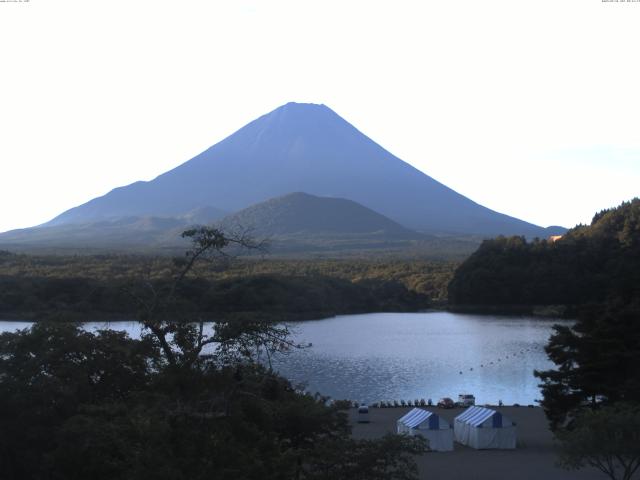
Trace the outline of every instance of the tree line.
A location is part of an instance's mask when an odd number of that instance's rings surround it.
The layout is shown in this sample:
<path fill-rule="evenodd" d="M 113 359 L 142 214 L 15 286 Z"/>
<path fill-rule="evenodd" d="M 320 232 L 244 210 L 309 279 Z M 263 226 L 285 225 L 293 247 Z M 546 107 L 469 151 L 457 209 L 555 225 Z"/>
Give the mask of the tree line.
<path fill-rule="evenodd" d="M 415 311 L 442 303 L 446 297 L 446 289 L 456 264 L 448 262 L 425 261 L 307 260 L 244 259 L 232 262 L 223 259 L 214 267 L 209 269 L 195 264 L 192 274 L 181 283 L 178 292 L 185 308 L 213 318 L 227 315 L 246 314 L 265 315 L 287 320 L 319 318 L 339 314 L 362 313 L 376 311 Z M 170 273 L 178 260 L 166 257 L 113 255 L 64 257 L 19 255 L 4 253 L 0 258 L 0 318 L 67 319 L 133 318 L 137 308 L 128 292 L 131 286 L 151 281 L 167 284 L 171 281 Z"/>
<path fill-rule="evenodd" d="M 559 240 L 536 239 L 528 242 L 524 237 L 501 237 L 484 241 L 476 252 L 458 267 L 448 287 L 448 300 L 451 305 L 503 306 L 564 305 L 572 307 L 613 300 L 628 303 L 640 297 L 640 199 L 635 199 L 616 208 L 600 212 L 594 216 L 591 226 L 580 225 L 570 230 Z"/>

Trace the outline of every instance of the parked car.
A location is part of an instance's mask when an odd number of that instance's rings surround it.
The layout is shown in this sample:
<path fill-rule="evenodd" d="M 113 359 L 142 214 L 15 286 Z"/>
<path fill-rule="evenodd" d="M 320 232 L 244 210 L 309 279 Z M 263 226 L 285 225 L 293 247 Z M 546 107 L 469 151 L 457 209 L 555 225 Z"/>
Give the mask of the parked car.
<path fill-rule="evenodd" d="M 461 407 L 467 407 L 474 406 L 475 404 L 475 399 L 474 395 L 470 394 L 460 394 L 458 397 L 458 405 Z"/>
<path fill-rule="evenodd" d="M 455 403 L 454 402 L 451 398 L 445 397 L 446 398 L 442 398 L 438 401 L 437 406 L 440 408 L 450 409 L 455 407 Z"/>
<path fill-rule="evenodd" d="M 358 407 L 358 423 L 367 423 L 370 421 L 369 418 L 369 409 L 367 405 L 362 405 Z"/>

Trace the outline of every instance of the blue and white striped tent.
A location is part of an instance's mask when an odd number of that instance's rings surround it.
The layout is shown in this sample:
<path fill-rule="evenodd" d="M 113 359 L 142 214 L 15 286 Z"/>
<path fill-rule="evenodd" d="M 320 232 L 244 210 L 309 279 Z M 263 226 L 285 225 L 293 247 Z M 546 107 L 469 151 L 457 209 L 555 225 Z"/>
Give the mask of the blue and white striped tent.
<path fill-rule="evenodd" d="M 424 437 L 428 440 L 430 449 L 436 451 L 453 451 L 453 432 L 449 423 L 434 412 L 417 408 L 414 408 L 397 421 L 397 431 L 399 434 L 414 435 L 420 435 Z"/>
<path fill-rule="evenodd" d="M 516 428 L 514 423 L 508 418 L 498 411 L 487 408 L 476 406 L 472 406 L 454 419 L 454 430 L 455 440 L 460 443 L 478 449 L 514 449 L 516 446 Z"/>

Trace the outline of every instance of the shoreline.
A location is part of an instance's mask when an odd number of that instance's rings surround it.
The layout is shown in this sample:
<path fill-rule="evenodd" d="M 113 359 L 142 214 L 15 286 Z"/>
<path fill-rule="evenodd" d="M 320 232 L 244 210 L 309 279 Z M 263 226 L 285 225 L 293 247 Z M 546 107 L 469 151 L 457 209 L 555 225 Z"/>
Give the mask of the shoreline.
<path fill-rule="evenodd" d="M 198 315 L 209 317 L 223 317 L 259 316 L 279 317 L 281 323 L 316 321 L 340 316 L 385 313 L 412 314 L 444 312 L 484 316 L 525 316 L 543 319 L 555 319 L 570 320 L 575 318 L 571 315 L 567 315 L 566 312 L 573 312 L 573 307 L 561 306 L 470 306 L 439 305 L 431 307 L 414 310 L 404 310 L 390 311 L 372 310 L 336 312 L 332 311 L 311 313 L 300 318 L 296 312 L 271 313 L 263 313 L 254 311 L 244 312 L 218 313 L 199 313 Z M 132 322 L 139 321 L 134 318 L 122 319 L 131 313 L 124 312 L 116 314 L 96 311 L 92 312 L 82 313 L 75 311 L 62 311 L 54 313 L 41 314 L 32 311 L 30 312 L 8 312 L 0 313 L 0 322 L 36 322 L 46 320 L 68 322 Z"/>
<path fill-rule="evenodd" d="M 503 315 L 507 316 L 520 315 L 544 318 L 559 318 L 565 320 L 575 318 L 576 306 L 566 305 L 447 305 L 444 310 L 454 313 L 484 315 Z"/>

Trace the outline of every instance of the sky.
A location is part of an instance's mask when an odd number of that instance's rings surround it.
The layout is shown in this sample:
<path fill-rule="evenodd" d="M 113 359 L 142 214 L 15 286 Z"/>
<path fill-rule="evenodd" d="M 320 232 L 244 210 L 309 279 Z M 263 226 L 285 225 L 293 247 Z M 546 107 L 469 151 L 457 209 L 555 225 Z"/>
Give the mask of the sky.
<path fill-rule="evenodd" d="M 484 206 L 544 226 L 589 223 L 594 213 L 640 195 L 640 2 L 615 2 L 599 0 L 314 1 L 246 0 L 212 1 L 0 0 L 0 231 L 37 225 L 72 207 L 137 180 L 150 180 L 196 155 L 262 114 L 290 101 L 325 104 L 393 154 Z"/>

